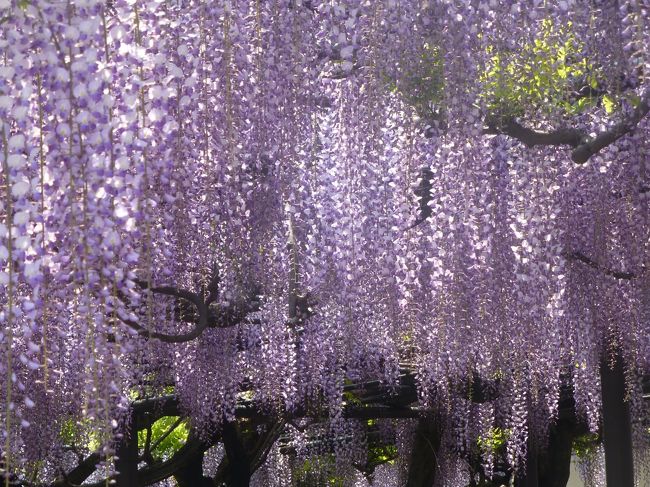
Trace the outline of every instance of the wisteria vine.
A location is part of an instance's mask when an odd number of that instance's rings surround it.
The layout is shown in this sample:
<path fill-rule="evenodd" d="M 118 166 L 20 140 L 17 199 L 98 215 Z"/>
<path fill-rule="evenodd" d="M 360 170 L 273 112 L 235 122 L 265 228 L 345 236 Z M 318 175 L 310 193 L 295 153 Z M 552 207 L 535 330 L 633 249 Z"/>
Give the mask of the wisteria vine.
<path fill-rule="evenodd" d="M 601 426 L 601 364 L 623 360 L 639 456 L 647 452 L 642 382 L 650 373 L 650 77 L 650 4 L 644 1 L 342 0 L 169 0 L 0 0 L 0 302 L 1 468 L 6 482 L 17 477 L 34 485 L 49 485 L 76 465 L 68 444 L 71 435 L 97 454 L 93 481 L 111 480 L 116 474 L 116 449 L 128 430 L 133 401 L 173 392 L 195 435 L 206 442 L 237 420 L 237 406 L 246 398 L 271 418 L 319 418 L 325 422 L 285 428 L 293 446 L 276 446 L 259 457 L 258 485 L 288 485 L 300 469 L 281 452 L 289 449 L 303 459 L 334 451 L 337 461 L 318 468 L 363 484 L 355 468 L 371 442 L 344 409 L 353 403 L 346 386 L 372 381 L 397 389 L 405 369 L 416 378 L 417 404 L 442 424 L 439 486 L 469 482 L 463 462 L 475 462 L 488 477 L 503 460 L 511 471 L 524 471 L 530 448 L 541 448 L 560 415 L 563 391 L 570 389 L 577 416 L 595 434 Z M 380 437 L 408 457 L 415 421 L 382 428 Z M 379 466 L 384 485 L 403 485 L 407 463 Z M 497 401 L 471 399 L 480 382 L 496 389 Z M 488 446 L 496 434 L 505 437 L 502 451 Z M 586 475 L 595 486 L 597 452 Z"/>

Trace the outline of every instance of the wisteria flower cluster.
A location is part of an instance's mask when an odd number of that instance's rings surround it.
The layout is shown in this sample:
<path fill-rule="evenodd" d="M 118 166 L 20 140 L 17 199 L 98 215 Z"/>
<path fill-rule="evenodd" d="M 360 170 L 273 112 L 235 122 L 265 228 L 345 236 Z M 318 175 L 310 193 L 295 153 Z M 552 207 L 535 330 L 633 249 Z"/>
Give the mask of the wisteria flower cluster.
<path fill-rule="evenodd" d="M 343 0 L 173 0 L 0 0 L 0 426 L 2 471 L 46 486 L 75 465 L 68 449 L 71 435 L 100 458 L 96 481 L 114 475 L 119 441 L 127 435 L 133 400 L 174 393 L 196 436 L 208 441 L 237 419 L 237 407 L 246 399 L 271 418 L 319 417 L 327 423 L 285 430 L 295 444 L 273 447 L 260 474 L 259 486 L 297 475 L 284 450 L 315 456 L 314 438 L 330 437 L 337 473 L 360 486 L 364 481 L 351 465 L 363 457 L 370 441 L 348 414 L 350 384 L 374 380 L 397 391 L 405 369 L 414 377 L 419 409 L 434 412 L 443 426 L 440 485 L 466 485 L 461 460 L 480 444 L 482 471 L 493 472 L 501 456 L 513 470 L 525 469 L 529 448 L 542 442 L 558 419 L 565 391 L 570 390 L 577 417 L 597 434 L 601 426 L 601 370 L 604 363 L 622 362 L 634 422 L 643 414 L 643 381 L 650 373 L 650 9 L 645 1 Z M 408 456 L 412 421 L 382 432 Z M 380 466 L 385 485 L 403 485 L 399 462 Z M 466 384 L 492 386 L 498 400 L 473 400 Z M 502 451 L 483 446 L 497 431 L 506 432 Z M 647 440 L 636 421 L 638 449 L 647 448 Z"/>

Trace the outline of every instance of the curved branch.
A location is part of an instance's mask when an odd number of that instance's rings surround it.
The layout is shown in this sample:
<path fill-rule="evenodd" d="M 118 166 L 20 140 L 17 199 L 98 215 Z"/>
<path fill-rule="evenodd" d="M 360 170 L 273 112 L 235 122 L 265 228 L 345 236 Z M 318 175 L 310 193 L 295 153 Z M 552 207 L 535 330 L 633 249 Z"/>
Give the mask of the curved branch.
<path fill-rule="evenodd" d="M 154 338 L 166 343 L 183 343 L 194 340 L 200 336 L 208 325 L 202 325 L 200 321 L 192 330 L 186 333 L 175 335 L 151 331 L 145 328 L 135 321 L 125 318 L 120 317 L 120 320 L 125 324 L 136 331 L 137 331 L 138 335 L 148 338 Z"/>
<path fill-rule="evenodd" d="M 201 335 L 208 326 L 208 307 L 200 295 L 187 290 L 181 289 L 170 286 L 150 286 L 147 282 L 140 280 L 133 281 L 143 289 L 149 289 L 152 293 L 176 297 L 185 300 L 195 305 L 199 315 L 198 321 L 193 329 L 186 333 L 175 335 L 147 330 L 146 328 L 133 320 L 119 316 L 120 320 L 129 327 L 137 331 L 139 335 L 149 338 L 154 338 L 167 343 L 184 343 L 195 339 Z"/>
<path fill-rule="evenodd" d="M 228 328 L 236 326 L 243 322 L 247 315 L 251 312 L 256 311 L 259 303 L 252 300 L 244 303 L 234 303 L 227 306 L 214 303 L 216 296 L 212 290 L 208 296 L 208 301 L 204 301 L 200 295 L 187 290 L 176 288 L 172 286 L 149 286 L 146 282 L 136 279 L 135 283 L 143 289 L 148 289 L 153 293 L 175 297 L 189 302 L 195 306 L 198 312 L 198 317 L 193 328 L 188 332 L 180 334 L 171 334 L 153 331 L 147 329 L 136 321 L 118 315 L 119 319 L 126 325 L 134 330 L 141 336 L 148 338 L 154 338 L 166 343 L 183 343 L 196 339 L 208 328 Z M 217 286 L 218 275 L 213 281 L 212 285 Z"/>
<path fill-rule="evenodd" d="M 570 128 L 557 129 L 550 132 L 539 132 L 525 127 L 512 118 L 501 120 L 495 116 L 486 117 L 486 127 L 482 133 L 487 134 L 501 134 L 510 136 L 522 142 L 528 147 L 533 147 L 537 145 L 564 146 L 569 146 L 573 148 L 571 155 L 572 160 L 577 164 L 585 164 L 589 158 L 634 130 L 639 123 L 650 111 L 650 87 L 644 93 L 635 109 L 628 117 L 605 131 L 592 138 L 581 130 Z"/>
<path fill-rule="evenodd" d="M 603 267 L 594 260 L 579 251 L 574 251 L 572 252 L 566 252 L 562 255 L 568 260 L 572 260 L 579 261 L 609 276 L 616 278 L 616 279 L 629 280 L 635 279 L 641 275 L 630 272 L 612 270 Z"/>
<path fill-rule="evenodd" d="M 181 289 L 171 286 L 150 286 L 146 281 L 138 280 L 133 281 L 141 288 L 145 290 L 149 290 L 154 293 L 183 299 L 195 305 L 200 312 L 201 306 L 205 306 L 203 299 L 198 294 L 185 289 Z"/>
<path fill-rule="evenodd" d="M 62 479 L 54 482 L 52 487 L 66 487 L 81 484 L 96 471 L 97 465 L 101 460 L 101 456 L 98 452 L 94 452 L 87 457 L 78 465 L 72 470 L 64 475 Z"/>
<path fill-rule="evenodd" d="M 197 454 L 206 451 L 211 446 L 197 439 L 188 439 L 188 441 L 169 459 L 153 466 L 148 466 L 139 470 L 137 474 L 138 485 L 146 486 L 163 481 L 172 476 L 177 471 L 189 462 Z M 111 481 L 114 477 L 110 477 L 91 484 L 84 487 L 104 487 L 106 483 Z"/>
<path fill-rule="evenodd" d="M 647 114 L 650 110 L 650 87 L 644 93 L 638 105 L 627 119 L 615 125 L 607 131 L 603 132 L 594 138 L 579 145 L 572 152 L 572 160 L 578 164 L 584 164 L 593 155 L 625 135 L 633 131 L 638 124 Z"/>
<path fill-rule="evenodd" d="M 503 134 L 514 138 L 522 142 L 528 147 L 533 147 L 539 145 L 558 145 L 556 146 L 568 145 L 572 147 L 577 147 L 586 140 L 586 135 L 582 132 L 576 129 L 565 128 L 555 130 L 551 132 L 539 132 L 525 127 L 515 120 L 511 118 L 499 121 L 496 117 L 489 117 L 486 119 L 487 127 L 484 131 L 485 134 Z"/>

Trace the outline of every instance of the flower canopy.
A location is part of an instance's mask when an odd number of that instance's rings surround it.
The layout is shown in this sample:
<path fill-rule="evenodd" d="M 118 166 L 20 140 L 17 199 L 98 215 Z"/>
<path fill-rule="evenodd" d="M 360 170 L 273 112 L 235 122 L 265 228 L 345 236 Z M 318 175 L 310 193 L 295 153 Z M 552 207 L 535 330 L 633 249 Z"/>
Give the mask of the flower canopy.
<path fill-rule="evenodd" d="M 576 416 L 597 434 L 601 420 L 601 365 L 622 361 L 637 446 L 644 449 L 642 382 L 650 371 L 650 7 L 645 1 L 279 0 L 78 0 L 0 0 L 0 376 L 1 462 L 5 471 L 38 485 L 53 482 L 76 463 L 67 450 L 71 437 L 100 460 L 96 482 L 115 474 L 116 449 L 136 400 L 173 394 L 193 436 L 225 435 L 243 399 L 271 418 L 320 417 L 320 436 L 332 439 L 335 450 L 357 451 L 366 438 L 344 409 L 354 401 L 345 387 L 374 380 L 395 392 L 405 371 L 413 378 L 418 407 L 442 417 L 445 485 L 465 485 L 456 462 L 471 445 L 481 445 L 486 472 L 494 468 L 497 453 L 486 442 L 503 441 L 508 465 L 523 469 L 531 439 L 544 438 L 559 416 L 568 389 Z M 288 434 L 294 446 L 275 447 L 259 474 L 258 485 L 291 485 L 282 448 L 308 449 L 315 439 L 293 426 Z M 380 485 L 400 485 L 398 466 L 386 466 Z M 495 390 L 496 400 L 473 401 L 470 388 Z M 411 424 L 397 427 L 397 449 L 405 445 Z"/>

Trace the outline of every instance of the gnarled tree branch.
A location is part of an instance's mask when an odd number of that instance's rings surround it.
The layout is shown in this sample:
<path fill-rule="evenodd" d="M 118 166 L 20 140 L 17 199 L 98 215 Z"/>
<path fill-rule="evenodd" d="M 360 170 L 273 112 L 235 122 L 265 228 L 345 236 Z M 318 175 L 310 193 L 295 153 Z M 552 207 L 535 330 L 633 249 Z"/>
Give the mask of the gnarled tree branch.
<path fill-rule="evenodd" d="M 151 331 L 147 329 L 135 321 L 124 317 L 120 317 L 120 320 L 125 324 L 139 333 L 137 334 L 147 338 L 154 338 L 166 343 L 183 343 L 194 340 L 200 336 L 207 327 L 207 321 L 204 322 L 200 321 L 190 332 L 175 335 Z"/>
<path fill-rule="evenodd" d="M 584 164 L 593 155 L 625 135 L 633 131 L 640 121 L 647 115 L 650 110 L 650 88 L 648 88 L 643 95 L 638 105 L 629 117 L 615 125 L 607 131 L 603 132 L 594 138 L 579 145 L 572 151 L 572 157 L 573 161 L 579 164 Z"/>
<path fill-rule="evenodd" d="M 573 148 L 571 155 L 572 160 L 577 164 L 585 164 L 589 158 L 634 130 L 638 124 L 650 111 L 650 88 L 648 88 L 641 97 L 639 103 L 629 116 L 609 129 L 593 137 L 577 129 L 569 128 L 556 129 L 550 132 L 540 132 L 525 127 L 512 118 L 500 119 L 494 115 L 486 118 L 485 134 L 503 134 L 515 138 L 530 148 L 539 145 L 562 146 L 569 146 Z"/>
<path fill-rule="evenodd" d="M 129 327 L 137 331 L 139 335 L 160 340 L 166 343 L 184 343 L 198 338 L 206 328 L 215 327 L 223 328 L 235 326 L 241 322 L 249 311 L 241 310 L 237 307 L 222 307 L 218 313 L 210 313 L 211 309 L 199 294 L 171 286 L 150 286 L 146 281 L 136 280 L 135 283 L 143 289 L 147 289 L 156 294 L 175 297 L 186 301 L 194 305 L 198 313 L 198 318 L 193 329 L 185 333 L 175 335 L 148 330 L 137 322 L 126 317 L 119 316 L 120 320 Z M 211 293 L 207 299 L 215 300 Z"/>
<path fill-rule="evenodd" d="M 133 280 L 137 285 L 144 290 L 149 289 L 152 293 L 176 297 L 185 300 L 195 305 L 198 311 L 201 312 L 201 307 L 205 307 L 205 303 L 201 297 L 201 296 L 196 293 L 184 289 L 180 289 L 172 286 L 151 286 L 146 281 L 138 280 Z"/>
<path fill-rule="evenodd" d="M 582 132 L 576 129 L 565 128 L 555 130 L 551 132 L 538 132 L 523 126 L 513 118 L 508 118 L 500 121 L 497 117 L 488 117 L 486 120 L 487 127 L 484 131 L 485 134 L 503 134 L 514 138 L 522 142 L 528 147 L 533 147 L 539 145 L 568 145 L 572 147 L 577 147 L 586 140 L 586 135 Z"/>
<path fill-rule="evenodd" d="M 65 487 L 78 485 L 83 482 L 95 472 L 97 465 L 101 460 L 101 456 L 98 452 L 94 452 L 87 457 L 73 469 L 64 475 L 63 479 L 55 481 L 52 487 Z"/>
<path fill-rule="evenodd" d="M 567 260 L 572 260 L 579 261 L 601 272 L 606 275 L 619 279 L 626 280 L 631 280 L 639 277 L 639 275 L 631 272 L 619 271 L 608 269 L 600 265 L 594 260 L 579 251 L 564 252 L 563 255 Z"/>

